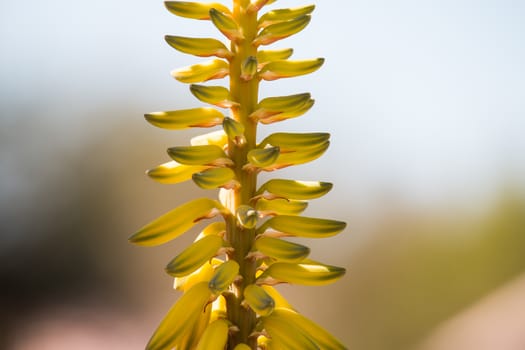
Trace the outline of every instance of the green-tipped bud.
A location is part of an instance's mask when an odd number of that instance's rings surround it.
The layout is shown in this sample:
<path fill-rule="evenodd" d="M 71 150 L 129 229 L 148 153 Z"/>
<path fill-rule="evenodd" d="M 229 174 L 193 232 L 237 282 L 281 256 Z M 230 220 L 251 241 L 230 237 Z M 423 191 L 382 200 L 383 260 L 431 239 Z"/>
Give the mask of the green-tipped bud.
<path fill-rule="evenodd" d="M 253 56 L 249 56 L 243 63 L 241 67 L 241 77 L 244 81 L 248 81 L 252 79 L 257 73 L 257 58 Z"/>
<path fill-rule="evenodd" d="M 222 129 L 205 134 L 196 136 L 191 139 L 190 143 L 192 146 L 209 145 L 215 145 L 224 148 L 225 144 L 227 146 L 228 140 L 227 136 Z"/>
<path fill-rule="evenodd" d="M 292 263 L 276 262 L 268 267 L 261 276 L 257 279 L 257 284 L 267 284 L 271 285 L 281 283 L 287 283 L 303 285 L 316 286 L 324 285 L 332 283 L 343 276 L 346 271 L 344 268 L 316 263 L 306 263 L 296 264 Z"/>
<path fill-rule="evenodd" d="M 235 180 L 235 175 L 234 171 L 229 168 L 214 168 L 193 174 L 192 178 L 195 183 L 201 188 L 206 189 L 213 189 L 221 187 L 230 189 L 238 187 L 239 185 L 238 181 Z"/>
<path fill-rule="evenodd" d="M 280 22 L 270 25 L 262 30 L 259 34 L 254 40 L 252 44 L 256 46 L 263 45 L 268 45 L 297 33 L 304 29 L 309 23 L 311 18 L 309 15 L 305 15 L 296 18 L 290 21 Z"/>
<path fill-rule="evenodd" d="M 142 228 L 136 233 L 129 238 L 130 242 L 138 245 L 149 246 L 154 246 L 162 244 L 174 239 L 184 233 L 192 227 L 201 219 L 214 217 L 221 212 L 224 208 L 218 201 L 207 198 L 202 198 L 193 200 L 178 207 L 160 217 Z"/>
<path fill-rule="evenodd" d="M 273 310 L 275 306 L 275 303 L 272 297 L 261 287 L 254 284 L 251 284 L 246 287 L 244 291 L 244 296 L 246 304 L 253 310 L 258 314 L 262 316 L 268 316 Z"/>
<path fill-rule="evenodd" d="M 299 262 L 305 259 L 310 253 L 310 249 L 306 246 L 276 238 L 263 236 L 258 238 L 255 242 L 254 248 L 266 256 L 284 262 Z"/>
<path fill-rule="evenodd" d="M 226 15 L 226 14 L 215 9 L 210 9 L 210 19 L 220 32 L 224 34 L 227 38 L 233 41 L 236 41 L 243 38 L 241 33 L 237 24 L 230 15 Z"/>
<path fill-rule="evenodd" d="M 153 125 L 164 129 L 177 130 L 195 127 L 212 127 L 221 124 L 224 118 L 222 113 L 215 109 L 207 107 L 200 107 L 202 108 L 197 108 L 173 111 L 155 112 L 145 114 L 146 120 Z"/>
<path fill-rule="evenodd" d="M 278 9 L 272 10 L 268 12 L 261 16 L 258 22 L 258 27 L 263 28 L 268 26 L 277 22 L 289 21 L 305 15 L 311 14 L 315 8 L 315 5 L 310 5 L 308 6 L 300 7 L 296 8 Z"/>
<path fill-rule="evenodd" d="M 208 284 L 209 289 L 213 294 L 217 295 L 228 289 L 229 285 L 235 280 L 237 276 L 239 271 L 239 267 L 238 263 L 233 260 L 229 260 L 218 267 L 215 272 Z"/>
<path fill-rule="evenodd" d="M 179 81 L 185 83 L 198 83 L 214 79 L 219 79 L 224 77 L 229 74 L 229 65 L 226 61 L 219 59 L 215 59 L 207 62 L 186 67 L 174 70 L 171 73 L 172 76 Z"/>
<path fill-rule="evenodd" d="M 308 205 L 308 203 L 304 201 L 298 201 L 280 198 L 271 199 L 259 198 L 257 201 L 256 208 L 260 215 L 264 216 L 287 215 L 299 215 L 305 210 Z"/>
<path fill-rule="evenodd" d="M 227 88 L 220 86 L 208 86 L 192 84 L 190 88 L 191 93 L 198 99 L 203 102 L 218 106 L 218 107 L 229 108 L 238 104 L 231 100 L 230 92 Z"/>
<path fill-rule="evenodd" d="M 227 117 L 223 119 L 223 128 L 229 139 L 234 141 L 237 143 L 241 143 L 244 138 L 244 134 L 245 128 L 243 124 L 231 118 Z"/>
<path fill-rule="evenodd" d="M 238 221 L 241 226 L 245 228 L 250 229 L 254 228 L 256 226 L 258 218 L 258 213 L 253 207 L 246 205 L 240 205 L 237 210 L 236 216 Z"/>
<path fill-rule="evenodd" d="M 258 234 L 262 234 L 268 229 L 272 229 L 284 235 L 308 238 L 321 238 L 333 236 L 345 229 L 346 223 L 340 221 L 325 219 L 307 217 L 282 215 L 280 216 L 273 217 L 265 222 L 257 231 Z"/>
<path fill-rule="evenodd" d="M 223 350 L 225 346 L 228 339 L 229 324 L 226 320 L 222 319 L 217 319 L 209 324 L 203 334 L 198 343 L 196 350 Z"/>
<path fill-rule="evenodd" d="M 261 149 L 254 149 L 248 152 L 247 158 L 249 163 L 248 166 L 251 168 L 260 168 L 268 166 L 274 163 L 279 156 L 279 147 L 269 147 Z"/>
<path fill-rule="evenodd" d="M 273 50 L 262 50 L 258 51 L 256 57 L 260 65 L 261 64 L 265 64 L 272 61 L 283 60 L 285 60 L 289 58 L 293 53 L 293 49 L 289 48 L 285 49 Z"/>
<path fill-rule="evenodd" d="M 215 256 L 224 243 L 221 237 L 213 235 L 209 235 L 195 242 L 174 258 L 169 263 L 166 267 L 166 272 L 173 277 L 181 277 L 190 274 L 196 270 L 209 260 Z"/>
<path fill-rule="evenodd" d="M 316 59 L 294 61 L 290 60 L 286 60 L 270 62 L 261 69 L 259 75 L 262 79 L 270 81 L 282 78 L 287 78 L 299 76 L 307 74 L 314 72 L 320 68 L 324 62 L 324 58 L 320 58 Z"/>
<path fill-rule="evenodd" d="M 205 306 L 211 297 L 211 293 L 206 282 L 201 282 L 189 289 L 172 307 L 162 321 L 146 346 L 146 350 L 160 350 L 173 348 L 176 343 L 181 341 L 192 329 L 197 321 Z"/>
<path fill-rule="evenodd" d="M 199 172 L 206 170 L 209 166 L 189 166 L 180 164 L 174 161 L 170 161 L 147 171 L 146 174 L 155 181 L 160 183 L 167 184 L 174 184 L 186 181 L 191 179 L 193 174 Z"/>
<path fill-rule="evenodd" d="M 262 195 L 265 191 L 276 197 L 281 197 L 289 199 L 304 200 L 314 199 L 322 196 L 327 193 L 332 189 L 333 185 L 327 182 L 309 181 L 301 181 L 281 179 L 272 179 L 261 186 L 256 195 Z"/>
<path fill-rule="evenodd" d="M 209 38 L 195 38 L 175 36 L 166 35 L 165 39 L 168 44 L 179 51 L 185 53 L 201 57 L 206 57 L 215 56 L 228 59 L 232 57 L 232 54 L 221 41 Z"/>
<path fill-rule="evenodd" d="M 224 5 L 216 2 L 212 3 L 189 2 L 181 1 L 166 1 L 165 4 L 166 8 L 172 13 L 178 16 L 193 19 L 205 20 L 210 19 L 209 11 L 213 8 L 225 13 L 229 13 L 229 9 Z"/>
<path fill-rule="evenodd" d="M 217 166 L 232 165 L 233 163 L 220 146 L 212 145 L 203 145 L 201 146 L 186 146 L 172 147 L 168 149 L 169 156 L 174 160 L 179 163 L 187 165 L 204 165 Z"/>

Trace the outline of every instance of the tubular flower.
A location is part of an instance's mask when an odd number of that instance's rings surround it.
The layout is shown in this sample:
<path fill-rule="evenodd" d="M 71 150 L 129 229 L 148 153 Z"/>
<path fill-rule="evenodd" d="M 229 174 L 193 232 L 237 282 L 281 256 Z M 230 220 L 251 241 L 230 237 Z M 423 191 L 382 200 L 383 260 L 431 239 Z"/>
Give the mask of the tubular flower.
<path fill-rule="evenodd" d="M 165 6 L 172 14 L 189 19 L 207 21 L 218 29 L 221 38 L 201 38 L 167 35 L 164 40 L 175 50 L 202 58 L 201 62 L 170 72 L 177 81 L 189 84 L 191 94 L 204 104 L 195 108 L 147 113 L 144 118 L 154 126 L 170 130 L 193 128 L 214 128 L 209 132 L 192 138 L 189 145 L 179 145 L 168 148 L 169 161 L 146 171 L 150 178 L 165 185 L 191 181 L 202 189 L 219 190 L 219 199 L 199 198 L 178 206 L 140 229 L 129 238 L 130 242 L 143 246 L 156 246 L 172 241 L 204 220 L 215 219 L 204 227 L 193 243 L 167 263 L 166 272 L 175 278 L 174 288 L 182 294 L 160 324 L 147 345 L 146 350 L 220 349 L 235 350 L 278 349 L 346 349 L 341 343 L 325 329 L 300 314 L 277 290 L 275 285 L 283 283 L 318 286 L 334 282 L 344 275 L 346 269 L 308 259 L 310 248 L 299 243 L 287 241 L 286 237 L 311 238 L 327 238 L 343 232 L 347 224 L 338 220 L 301 216 L 309 200 L 321 197 L 332 189 L 332 183 L 303 179 L 299 180 L 274 178 L 262 184 L 257 183 L 258 174 L 314 161 L 328 149 L 330 135 L 324 132 L 300 133 L 274 133 L 262 139 L 257 138 L 257 127 L 302 116 L 312 108 L 314 101 L 307 91 L 285 96 L 259 97 L 259 83 L 314 73 L 324 64 L 324 58 L 290 60 L 293 49 L 267 49 L 269 45 L 301 32 L 310 23 L 314 5 L 292 8 L 270 8 L 275 0 L 233 0 L 231 7 L 215 2 L 166 1 Z M 206 83 L 221 78 L 229 79 L 228 86 Z"/>

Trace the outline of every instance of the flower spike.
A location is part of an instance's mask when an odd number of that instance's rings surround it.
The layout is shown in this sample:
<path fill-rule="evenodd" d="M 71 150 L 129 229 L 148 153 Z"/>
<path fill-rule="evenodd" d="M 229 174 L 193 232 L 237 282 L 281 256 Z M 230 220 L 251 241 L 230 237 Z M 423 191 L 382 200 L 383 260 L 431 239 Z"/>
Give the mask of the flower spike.
<path fill-rule="evenodd" d="M 191 350 L 225 350 L 320 349 L 341 350 L 346 348 L 328 332 L 299 313 L 273 286 L 282 283 L 319 286 L 334 282 L 345 274 L 344 268 L 309 260 L 311 248 L 286 238 L 325 238 L 335 236 L 345 229 L 347 223 L 336 220 L 302 216 L 310 201 L 327 194 L 333 187 L 329 182 L 274 178 L 260 184 L 258 177 L 262 172 L 272 172 L 286 167 L 304 164 L 316 160 L 329 148 L 330 134 L 326 132 L 274 132 L 258 138 L 258 129 L 267 125 L 299 117 L 310 111 L 314 104 L 311 94 L 306 92 L 283 96 L 259 97 L 259 86 L 278 79 L 302 76 L 316 71 L 325 63 L 323 58 L 290 60 L 292 48 L 273 49 L 266 46 L 301 32 L 310 23 L 314 4 L 293 8 L 267 9 L 276 0 L 231 0 L 231 6 L 217 2 L 165 1 L 166 8 L 178 17 L 209 21 L 225 38 L 165 35 L 166 42 L 177 51 L 209 60 L 173 70 L 171 74 L 177 81 L 188 84 L 191 94 L 199 101 L 209 106 L 149 113 L 144 116 L 150 124 L 168 130 L 182 130 L 192 128 L 214 128 L 209 131 L 192 137 L 189 144 L 170 146 L 167 153 L 171 160 L 147 171 L 147 175 L 155 181 L 165 184 L 187 183 L 195 188 L 218 191 L 218 199 L 199 198 L 180 205 L 144 226 L 129 238 L 131 243 L 144 246 L 155 246 L 167 243 L 190 231 L 204 219 L 213 219 L 196 236 L 190 245 L 174 256 L 164 269 L 174 280 L 174 289 L 182 295 L 164 318 L 146 346 L 146 350 L 186 349 Z M 205 83 L 222 77 L 229 81 L 223 86 Z"/>

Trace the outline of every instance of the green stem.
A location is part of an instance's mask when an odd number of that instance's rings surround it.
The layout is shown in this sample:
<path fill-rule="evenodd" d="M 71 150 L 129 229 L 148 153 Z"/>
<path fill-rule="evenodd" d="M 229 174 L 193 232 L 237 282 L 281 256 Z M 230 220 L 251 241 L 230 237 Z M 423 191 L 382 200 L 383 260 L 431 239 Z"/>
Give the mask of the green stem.
<path fill-rule="evenodd" d="M 239 103 L 238 107 L 232 108 L 232 117 L 243 125 L 245 129 L 245 143 L 239 144 L 229 141 L 229 155 L 235 163 L 235 172 L 241 185 L 239 189 L 229 190 L 228 199 L 231 213 L 235 213 L 239 205 L 248 205 L 256 190 L 257 172 L 243 170 L 243 165 L 247 164 L 247 153 L 256 147 L 256 122 L 249 118 L 250 114 L 255 110 L 258 102 L 258 78 L 246 81 L 241 78 L 241 71 L 243 63 L 251 56 L 255 57 L 258 49 L 251 44 L 257 33 L 257 13 L 246 13 L 245 9 L 250 5 L 250 0 L 233 0 L 233 17 L 239 25 L 244 39 L 237 42 L 231 42 L 231 49 L 234 55 L 230 63 L 230 92 L 233 100 Z M 234 284 L 234 296 L 227 299 L 228 317 L 240 330 L 233 334 L 229 341 L 228 349 L 233 349 L 238 343 L 245 343 L 255 350 L 257 346 L 255 337 L 249 338 L 255 327 L 256 315 L 251 309 L 242 306 L 244 288 L 255 281 L 256 264 L 254 260 L 245 258 L 251 249 L 255 238 L 255 230 L 243 228 L 238 224 L 234 215 L 227 223 L 227 238 L 234 249 L 229 258 L 235 260 L 239 265 L 242 278 Z"/>

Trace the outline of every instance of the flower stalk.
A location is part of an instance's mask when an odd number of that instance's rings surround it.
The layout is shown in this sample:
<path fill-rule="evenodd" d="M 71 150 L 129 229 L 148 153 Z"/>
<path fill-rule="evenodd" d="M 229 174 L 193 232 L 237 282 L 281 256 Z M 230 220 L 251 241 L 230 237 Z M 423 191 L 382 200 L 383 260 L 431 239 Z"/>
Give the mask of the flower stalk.
<path fill-rule="evenodd" d="M 178 51 L 200 57 L 213 57 L 208 61 L 173 71 L 171 76 L 184 83 L 189 83 L 191 92 L 199 101 L 215 106 L 145 114 L 146 120 L 156 126 L 171 130 L 219 127 L 216 131 L 193 138 L 190 146 L 170 147 L 167 153 L 173 160 L 146 172 L 151 178 L 161 183 L 172 184 L 192 180 L 197 186 L 207 189 L 219 189 L 219 199 L 199 198 L 184 204 L 146 225 L 129 238 L 131 242 L 139 245 L 154 246 L 171 241 L 200 222 L 217 217 L 222 218 L 207 225 L 192 244 L 168 263 L 165 271 L 175 278 L 174 287 L 184 293 L 162 321 L 147 345 L 147 350 L 194 349 L 218 350 L 267 349 L 346 349 L 341 343 L 321 327 L 298 313 L 277 291 L 273 285 L 284 283 L 311 285 L 323 285 L 341 278 L 346 270 L 307 259 L 311 249 L 303 245 L 287 241 L 286 237 L 324 238 L 339 234 L 347 225 L 340 221 L 300 216 L 310 199 L 317 198 L 329 192 L 333 185 L 325 182 L 273 179 L 260 186 L 257 182 L 258 174 L 313 161 L 325 152 L 329 144 L 327 133 L 274 133 L 258 142 L 256 127 L 297 117 L 307 112 L 314 104 L 309 93 L 261 98 L 259 92 L 259 83 L 313 73 L 323 64 L 324 59 L 289 60 L 293 49 L 266 50 L 261 48 L 300 32 L 309 23 L 313 5 L 290 9 L 267 9 L 273 0 L 233 0 L 231 9 L 220 3 L 202 3 L 178 1 L 166 1 L 166 8 L 175 15 L 187 18 L 210 21 L 230 44 L 214 38 L 196 38 L 166 36 L 167 43 Z M 229 80 L 229 87 L 198 84 L 227 76 Z M 228 117 L 215 107 L 229 110 Z"/>

